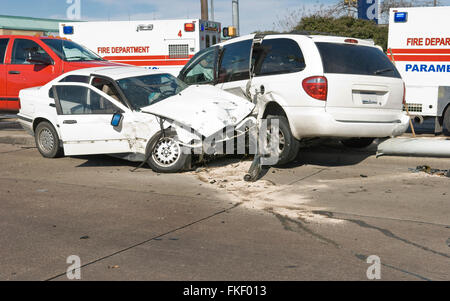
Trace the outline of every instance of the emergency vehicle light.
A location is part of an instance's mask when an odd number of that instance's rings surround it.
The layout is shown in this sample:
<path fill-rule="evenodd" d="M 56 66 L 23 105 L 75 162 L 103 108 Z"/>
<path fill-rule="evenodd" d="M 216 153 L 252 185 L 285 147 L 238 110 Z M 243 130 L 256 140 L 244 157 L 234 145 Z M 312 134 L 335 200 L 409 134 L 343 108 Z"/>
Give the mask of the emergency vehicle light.
<path fill-rule="evenodd" d="M 394 22 L 406 22 L 407 20 L 407 12 L 395 12 L 394 17 Z"/>
<path fill-rule="evenodd" d="M 74 33 L 74 29 L 73 26 L 64 26 L 63 29 L 63 33 L 67 35 L 72 35 Z"/>
<path fill-rule="evenodd" d="M 187 32 L 191 32 L 195 31 L 195 24 L 193 23 L 185 23 L 184 26 L 184 30 Z"/>

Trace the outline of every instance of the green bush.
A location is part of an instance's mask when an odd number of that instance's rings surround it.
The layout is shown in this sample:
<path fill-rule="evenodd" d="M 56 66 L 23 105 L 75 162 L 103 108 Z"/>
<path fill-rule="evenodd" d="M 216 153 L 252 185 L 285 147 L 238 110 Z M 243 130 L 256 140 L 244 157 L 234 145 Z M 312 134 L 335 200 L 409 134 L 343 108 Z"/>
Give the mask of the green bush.
<path fill-rule="evenodd" d="M 311 16 L 307 17 L 303 17 L 299 23 L 294 29 L 294 31 L 304 31 L 311 32 L 311 34 L 317 33 L 351 37 L 363 39 L 373 39 L 376 44 L 381 46 L 386 51 L 387 47 L 388 29 L 387 25 L 378 25 L 372 21 L 366 20 L 356 19 L 352 17 L 341 17 L 337 18 L 317 16 Z"/>

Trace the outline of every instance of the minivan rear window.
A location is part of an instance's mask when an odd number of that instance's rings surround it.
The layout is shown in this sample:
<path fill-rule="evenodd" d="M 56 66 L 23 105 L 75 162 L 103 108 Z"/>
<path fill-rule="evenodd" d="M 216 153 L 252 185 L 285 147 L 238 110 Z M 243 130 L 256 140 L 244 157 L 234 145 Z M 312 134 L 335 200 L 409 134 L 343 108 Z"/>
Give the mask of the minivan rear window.
<path fill-rule="evenodd" d="M 369 75 L 390 77 L 399 78 L 401 77 L 398 71 L 394 65 L 382 51 L 374 47 L 349 44 L 345 44 L 321 42 L 315 42 L 322 58 L 324 73 L 354 74 L 359 75 Z"/>

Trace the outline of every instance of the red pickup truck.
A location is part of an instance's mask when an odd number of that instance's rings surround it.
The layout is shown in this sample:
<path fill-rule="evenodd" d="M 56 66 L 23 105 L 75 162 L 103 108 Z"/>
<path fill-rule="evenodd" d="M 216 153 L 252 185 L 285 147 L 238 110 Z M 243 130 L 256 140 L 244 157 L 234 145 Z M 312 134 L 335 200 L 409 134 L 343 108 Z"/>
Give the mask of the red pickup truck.
<path fill-rule="evenodd" d="M 108 66 L 123 66 L 123 64 L 114 63 L 105 60 L 86 48 L 72 41 L 64 39 L 52 37 L 20 36 L 18 35 L 0 35 L 0 111 L 18 112 L 20 105 L 18 96 L 21 89 L 43 85 L 63 73 L 74 70 L 91 67 Z"/>

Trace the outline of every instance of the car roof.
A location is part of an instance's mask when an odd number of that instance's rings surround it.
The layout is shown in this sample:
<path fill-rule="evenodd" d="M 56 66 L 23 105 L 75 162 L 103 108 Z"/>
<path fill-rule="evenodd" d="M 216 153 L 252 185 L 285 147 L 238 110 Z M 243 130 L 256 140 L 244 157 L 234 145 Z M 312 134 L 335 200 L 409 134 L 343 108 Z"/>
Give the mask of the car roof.
<path fill-rule="evenodd" d="M 114 80 L 118 80 L 123 78 L 139 76 L 155 74 L 161 74 L 168 73 L 158 70 L 151 70 L 143 67 L 129 66 L 115 66 L 111 67 L 94 67 L 90 68 L 80 69 L 66 73 L 65 75 L 79 75 L 90 76 L 94 74 L 97 75 L 108 77 Z"/>

